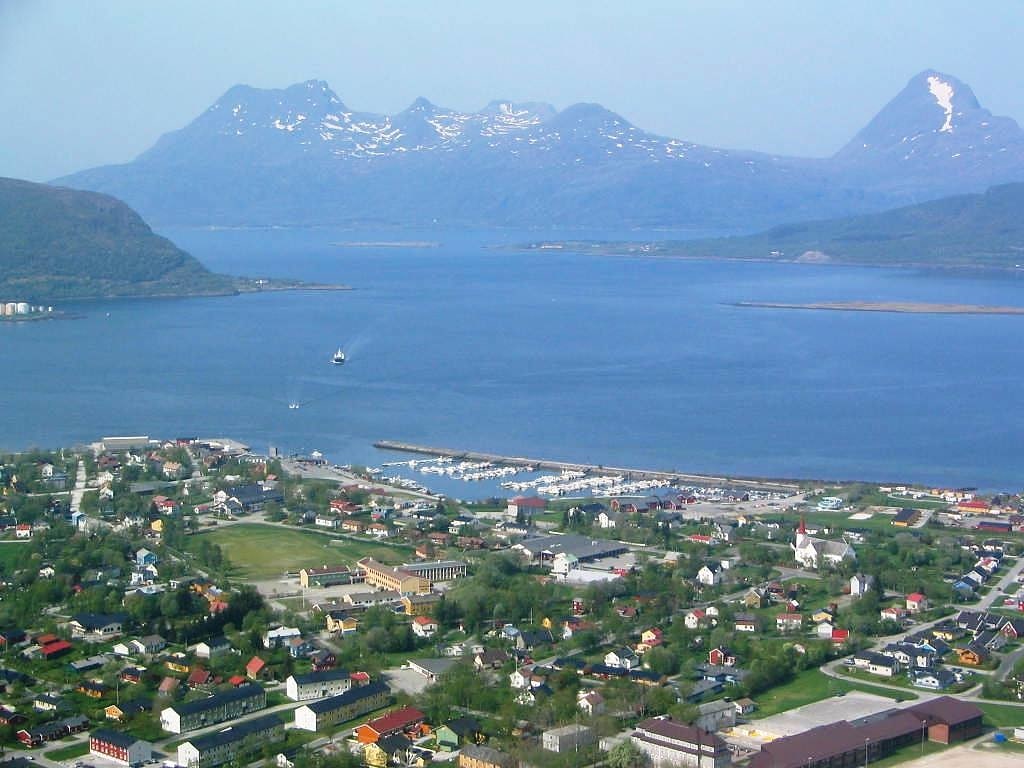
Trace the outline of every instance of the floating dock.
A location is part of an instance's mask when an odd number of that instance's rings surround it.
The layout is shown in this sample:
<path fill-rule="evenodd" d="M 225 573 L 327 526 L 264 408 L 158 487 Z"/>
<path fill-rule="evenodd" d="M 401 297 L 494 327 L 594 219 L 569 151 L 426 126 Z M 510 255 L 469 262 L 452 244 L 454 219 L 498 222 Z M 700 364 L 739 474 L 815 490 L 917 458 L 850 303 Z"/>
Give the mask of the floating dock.
<path fill-rule="evenodd" d="M 588 474 L 611 474 L 624 475 L 628 481 L 643 479 L 664 480 L 667 485 L 695 485 L 734 488 L 739 487 L 796 494 L 801 490 L 801 486 L 794 482 L 745 477 L 728 477 L 659 470 L 641 469 L 523 457 L 419 445 L 397 441 L 381 440 L 374 443 L 376 449 L 448 458 L 468 461 L 489 462 L 494 464 L 521 467 L 531 467 L 539 470 L 572 471 L 584 472 Z"/>

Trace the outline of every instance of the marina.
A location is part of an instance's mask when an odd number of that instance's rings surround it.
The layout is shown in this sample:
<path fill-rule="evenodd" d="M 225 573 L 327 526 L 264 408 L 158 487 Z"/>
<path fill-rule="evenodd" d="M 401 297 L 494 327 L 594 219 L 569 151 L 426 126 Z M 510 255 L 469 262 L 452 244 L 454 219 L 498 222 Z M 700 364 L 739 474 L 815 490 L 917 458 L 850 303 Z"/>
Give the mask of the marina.
<path fill-rule="evenodd" d="M 755 492 L 791 494 L 799 491 L 798 483 L 754 478 L 738 478 L 649 469 L 617 467 L 495 454 L 419 445 L 396 441 L 382 440 L 374 443 L 374 447 L 380 450 L 426 455 L 434 458 L 387 463 L 381 466 L 405 466 L 425 474 L 437 474 L 468 481 L 491 479 L 542 470 L 557 471 L 559 475 L 545 475 L 525 481 L 504 481 L 501 487 L 517 492 L 534 491 L 540 495 L 561 496 L 572 494 L 610 496 L 628 495 L 666 488 L 689 489 L 742 489 Z"/>

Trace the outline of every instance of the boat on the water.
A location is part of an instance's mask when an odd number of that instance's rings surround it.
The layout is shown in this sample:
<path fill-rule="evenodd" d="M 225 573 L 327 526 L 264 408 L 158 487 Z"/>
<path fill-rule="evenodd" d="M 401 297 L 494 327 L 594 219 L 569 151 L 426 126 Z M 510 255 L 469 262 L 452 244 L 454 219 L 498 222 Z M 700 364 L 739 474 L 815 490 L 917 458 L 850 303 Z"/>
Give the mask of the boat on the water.
<path fill-rule="evenodd" d="M 333 364 L 340 365 L 344 364 L 346 361 L 346 356 L 343 350 L 339 347 L 330 360 Z"/>

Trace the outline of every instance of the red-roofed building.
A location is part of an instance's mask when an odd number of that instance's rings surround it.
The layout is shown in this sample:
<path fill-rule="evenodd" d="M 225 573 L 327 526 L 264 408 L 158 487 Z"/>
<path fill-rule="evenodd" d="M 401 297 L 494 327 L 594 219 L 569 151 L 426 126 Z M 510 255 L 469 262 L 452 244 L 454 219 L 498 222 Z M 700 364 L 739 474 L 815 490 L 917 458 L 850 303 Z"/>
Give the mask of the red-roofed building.
<path fill-rule="evenodd" d="M 831 640 L 834 645 L 841 645 L 846 643 L 849 639 L 849 630 L 841 629 L 833 629 L 831 635 Z"/>
<path fill-rule="evenodd" d="M 986 501 L 978 499 L 970 499 L 972 500 L 962 501 L 957 504 L 957 511 L 972 514 L 986 513 L 990 511 L 991 505 Z"/>
<path fill-rule="evenodd" d="M 200 667 L 196 667 L 189 675 L 187 679 L 188 686 L 200 686 L 208 684 L 212 678 L 212 673 Z"/>
<path fill-rule="evenodd" d="M 906 608 L 909 613 L 916 613 L 928 610 L 929 606 L 928 600 L 923 594 L 915 592 L 906 596 Z"/>
<path fill-rule="evenodd" d="M 371 679 L 368 673 L 361 671 L 358 671 L 350 673 L 350 679 L 355 687 L 366 685 L 371 681 Z"/>
<path fill-rule="evenodd" d="M 252 680 L 257 680 L 264 671 L 266 667 L 266 662 L 258 656 L 254 656 L 246 665 L 246 677 Z"/>
<path fill-rule="evenodd" d="M 355 734 L 360 744 L 369 744 L 376 743 L 379 739 L 400 733 L 416 729 L 424 723 L 425 715 L 417 709 L 406 707 L 392 712 L 362 725 L 355 729 Z"/>
<path fill-rule="evenodd" d="M 70 642 L 60 639 L 57 639 L 42 646 L 40 652 L 42 656 L 45 660 L 51 660 L 71 651 L 73 647 Z"/>
<path fill-rule="evenodd" d="M 234 687 L 239 687 L 247 682 L 247 677 L 240 675 L 233 675 L 228 679 L 228 683 Z"/>

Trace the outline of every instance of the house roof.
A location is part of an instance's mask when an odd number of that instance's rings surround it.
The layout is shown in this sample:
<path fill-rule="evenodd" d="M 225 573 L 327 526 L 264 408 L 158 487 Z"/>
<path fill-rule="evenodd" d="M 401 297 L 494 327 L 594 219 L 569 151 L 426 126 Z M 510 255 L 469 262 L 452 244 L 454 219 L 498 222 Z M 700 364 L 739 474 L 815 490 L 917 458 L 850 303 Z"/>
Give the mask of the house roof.
<path fill-rule="evenodd" d="M 317 684 L 323 682 L 329 682 L 350 679 L 350 676 L 347 670 L 339 669 L 332 669 L 317 672 L 313 672 L 297 675 L 293 675 L 292 679 L 299 685 Z"/>
<path fill-rule="evenodd" d="M 422 721 L 425 720 L 425 715 L 420 711 L 414 708 L 406 707 L 394 711 L 384 716 L 371 721 L 365 725 L 379 734 L 387 733 L 405 728 Z"/>
<path fill-rule="evenodd" d="M 206 734 L 189 739 L 188 743 L 201 753 L 222 745 L 234 743 L 245 739 L 254 734 L 260 733 L 283 724 L 279 716 L 272 714 L 245 721 L 239 722 L 229 727 L 213 733 Z"/>
<path fill-rule="evenodd" d="M 119 747 L 127 749 L 140 740 L 129 734 L 108 729 L 95 729 L 90 734 L 90 739 L 95 739 Z"/>
<path fill-rule="evenodd" d="M 310 702 L 304 705 L 311 711 L 317 714 L 328 712 L 347 706 L 355 702 L 381 694 L 389 694 L 390 690 L 387 685 L 378 681 L 355 687 L 341 694 Z"/>

